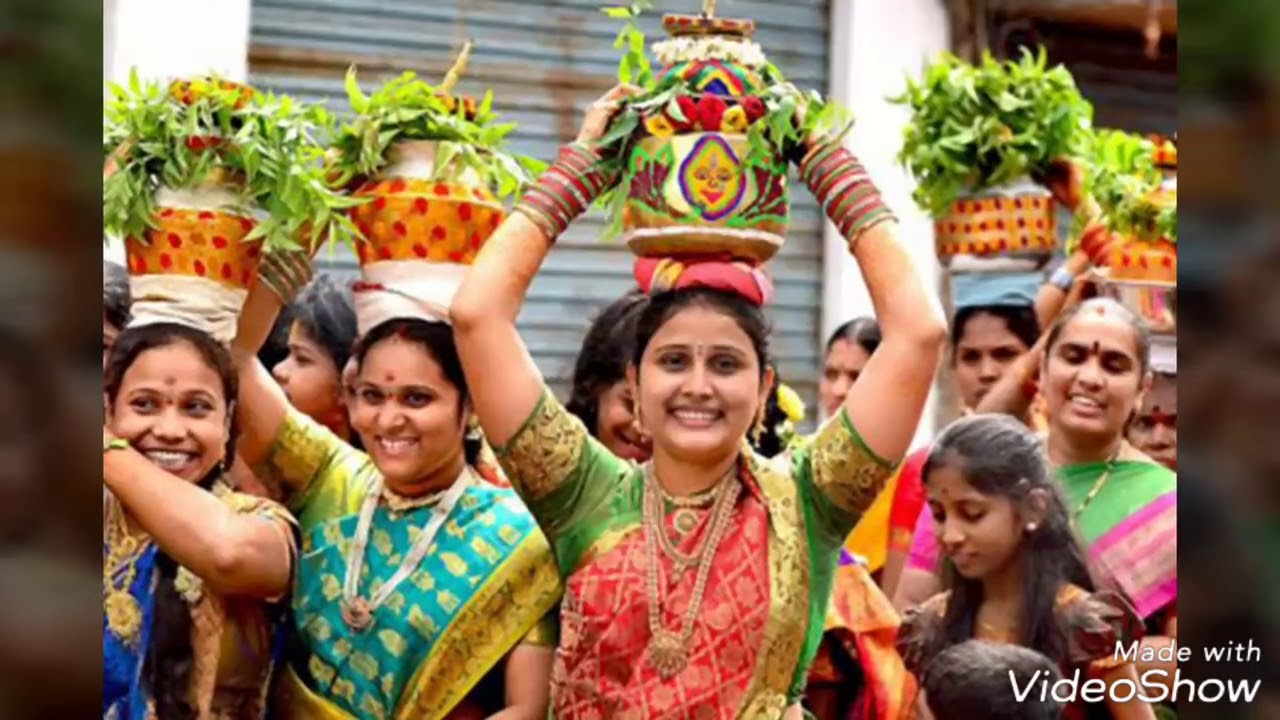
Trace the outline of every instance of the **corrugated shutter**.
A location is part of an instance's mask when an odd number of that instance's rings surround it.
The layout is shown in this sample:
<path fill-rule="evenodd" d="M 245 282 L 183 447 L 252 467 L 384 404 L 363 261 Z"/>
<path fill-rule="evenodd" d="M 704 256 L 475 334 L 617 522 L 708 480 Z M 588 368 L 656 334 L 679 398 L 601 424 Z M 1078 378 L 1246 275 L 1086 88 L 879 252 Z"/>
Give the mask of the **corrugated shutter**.
<path fill-rule="evenodd" d="M 555 2 L 460 0 L 435 2 L 355 0 L 253 0 L 251 20 L 250 81 L 259 88 L 285 92 L 305 100 L 326 102 L 335 113 L 347 113 L 342 77 L 349 65 L 356 64 L 365 89 L 407 68 L 434 79 L 442 76 L 465 37 L 478 41 L 461 91 L 478 94 L 492 87 L 497 111 L 520 126 L 513 136 L 514 150 L 550 160 L 561 144 L 573 139 L 586 107 L 613 84 L 618 52 L 612 46 L 619 22 L 601 13 L 599 0 L 562 0 Z M 633 286 L 630 257 L 622 244 L 597 242 L 604 220 L 596 210 L 574 224 L 556 246 L 535 281 L 518 324 L 546 379 L 561 397 L 566 396 L 572 369 L 588 322 L 600 308 Z M 810 193 L 796 182 L 788 243 L 771 267 L 778 292 L 772 310 L 775 329 L 772 342 L 781 375 L 812 404 L 816 396 L 821 288 L 821 215 Z M 754 18 L 760 27 L 758 37 L 770 59 L 800 87 L 826 90 L 828 65 L 827 0 L 800 0 L 796 2 L 720 2 L 720 15 Z M 354 259 L 344 252 L 322 260 L 335 275 L 355 276 Z M 659 12 L 696 12 L 701 3 L 689 1 L 656 3 Z M 650 38 L 662 37 L 656 11 L 641 23 Z"/>

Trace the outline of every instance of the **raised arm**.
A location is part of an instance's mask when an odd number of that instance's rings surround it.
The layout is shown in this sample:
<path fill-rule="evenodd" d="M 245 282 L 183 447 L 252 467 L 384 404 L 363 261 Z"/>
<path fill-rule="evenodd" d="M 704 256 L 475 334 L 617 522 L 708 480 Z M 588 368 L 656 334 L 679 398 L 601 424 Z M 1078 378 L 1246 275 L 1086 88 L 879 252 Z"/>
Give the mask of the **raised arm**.
<path fill-rule="evenodd" d="M 516 319 L 530 284 L 555 239 L 575 217 L 585 211 L 589 203 L 614 181 L 598 169 L 601 159 L 589 145 L 603 135 L 620 99 L 635 90 L 621 85 L 591 106 L 577 141 L 562 150 L 555 164 L 544 174 L 482 248 L 455 297 L 450 310 L 458 350 L 467 377 L 472 402 L 487 438 L 496 446 L 507 446 L 531 415 L 544 392 L 544 382 L 516 328 Z"/>
<path fill-rule="evenodd" d="M 231 350 L 239 371 L 239 399 L 236 418 L 241 432 L 237 441 L 237 453 L 251 469 L 266 459 L 275 439 L 280 432 L 290 407 L 284 392 L 257 358 L 257 354 L 269 337 L 287 299 L 293 297 L 305 282 L 309 273 L 296 275 L 297 280 L 290 283 L 280 269 L 287 262 L 267 255 L 260 270 L 260 280 L 249 292 L 242 309 Z"/>
<path fill-rule="evenodd" d="M 103 460 L 104 483 L 128 512 L 178 564 L 187 568 L 218 593 L 269 598 L 278 598 L 287 592 L 292 574 L 294 540 L 291 521 L 281 507 L 264 503 L 262 513 L 239 513 L 213 494 L 163 470 L 132 449 L 125 447 L 106 451 Z M 113 439 L 104 428 L 104 447 Z"/>
<path fill-rule="evenodd" d="M 840 413 L 820 431 L 813 449 L 814 484 L 845 514 L 845 523 L 863 513 L 890 478 L 891 465 L 905 454 L 913 437 L 941 359 L 947 327 L 935 295 L 926 288 L 898 236 L 896 220 L 881 201 L 879 193 L 857 158 L 834 141 L 814 141 L 800 164 L 800 176 L 846 239 L 869 291 L 883 339 L 847 395 Z"/>

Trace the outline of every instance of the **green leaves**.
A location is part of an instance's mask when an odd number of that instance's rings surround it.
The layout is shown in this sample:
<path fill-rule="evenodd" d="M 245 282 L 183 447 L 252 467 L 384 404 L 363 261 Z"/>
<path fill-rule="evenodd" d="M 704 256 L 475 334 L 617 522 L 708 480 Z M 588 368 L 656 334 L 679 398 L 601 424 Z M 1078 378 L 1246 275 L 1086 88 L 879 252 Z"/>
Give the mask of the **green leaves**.
<path fill-rule="evenodd" d="M 441 178 L 456 178 L 469 168 L 502 197 L 513 195 L 533 180 L 526 162 L 501 150 L 507 137 L 517 126 L 513 123 L 496 123 L 491 90 L 474 109 L 473 117 L 468 118 L 467 101 L 446 95 L 411 72 L 405 72 L 366 96 L 359 88 L 356 72 L 352 67 L 346 77 L 347 93 L 357 117 L 341 128 L 333 145 L 337 153 L 328 166 L 341 177 L 373 176 L 387 165 L 387 150 L 398 140 L 427 140 L 440 142 L 436 166 Z"/>
<path fill-rule="evenodd" d="M 997 61 L 989 52 L 974 66 L 949 53 L 926 68 L 919 79 L 908 79 L 904 92 L 889 101 L 909 107 L 914 115 L 904 132 L 904 144 L 897 158 L 917 179 L 916 202 L 935 216 L 943 215 L 960 194 L 1002 185 L 1025 175 L 1038 175 L 1054 158 L 1082 156 L 1089 148 L 1093 107 L 1081 96 L 1070 73 L 1060 65 L 1049 69 L 1043 47 L 1035 54 L 1025 51 L 1018 61 Z"/>
<path fill-rule="evenodd" d="M 1122 131 L 1104 130 L 1095 133 L 1082 189 L 1093 196 L 1102 210 L 1104 221 L 1110 230 L 1127 236 L 1150 240 L 1162 238 L 1176 241 L 1177 229 L 1176 204 L 1168 197 L 1162 198 L 1158 192 L 1163 178 L 1154 161 L 1155 145 L 1148 139 Z"/>
<path fill-rule="evenodd" d="M 111 85 L 104 109 L 103 148 L 108 153 L 125 146 L 118 171 L 103 181 L 103 216 L 106 233 L 122 237 L 142 237 L 155 222 L 155 192 L 162 186 L 188 190 L 216 179 L 225 184 L 229 178 L 238 195 L 235 207 L 244 213 L 255 207 L 266 212 L 250 237 L 263 239 L 265 252 L 298 246 L 304 226 L 316 237 L 342 238 L 355 230 L 344 213 L 335 211 L 355 204 L 329 188 L 324 181 L 318 136 L 331 128 L 332 118 L 320 106 L 300 106 L 289 97 L 253 92 L 215 78 L 195 82 L 200 91 L 186 98 L 156 82 L 143 82 L 132 71 L 127 86 Z"/>

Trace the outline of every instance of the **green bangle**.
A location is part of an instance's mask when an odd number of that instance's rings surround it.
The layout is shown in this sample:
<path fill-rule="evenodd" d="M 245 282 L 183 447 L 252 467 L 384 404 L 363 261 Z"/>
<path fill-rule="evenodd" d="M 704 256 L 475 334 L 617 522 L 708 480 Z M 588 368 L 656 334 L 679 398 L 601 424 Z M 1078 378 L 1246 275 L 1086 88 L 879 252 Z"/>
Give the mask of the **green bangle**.
<path fill-rule="evenodd" d="M 104 454 L 116 450 L 123 450 L 129 448 L 130 444 L 127 440 L 120 438 L 113 438 L 109 440 L 104 440 L 103 451 Z"/>

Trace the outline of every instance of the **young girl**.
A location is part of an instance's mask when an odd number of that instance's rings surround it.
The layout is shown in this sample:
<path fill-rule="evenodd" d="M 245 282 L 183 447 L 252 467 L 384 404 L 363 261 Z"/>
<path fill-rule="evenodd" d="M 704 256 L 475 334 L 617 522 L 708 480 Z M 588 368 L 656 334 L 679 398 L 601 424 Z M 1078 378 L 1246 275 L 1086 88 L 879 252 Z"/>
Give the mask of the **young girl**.
<path fill-rule="evenodd" d="M 1128 645 L 1142 635 L 1141 621 L 1123 597 L 1109 592 L 1095 592 L 1083 550 L 1074 534 L 1065 500 L 1051 476 L 1040 441 L 1021 421 L 1007 415 L 974 415 L 954 422 L 937 439 L 922 470 L 928 501 L 945 557 L 943 576 L 945 591 L 906 613 L 899 647 L 909 668 L 921 678 L 927 661 L 947 648 L 973 638 L 1030 647 L 1055 661 L 1067 678 L 1079 669 L 1081 682 L 1098 677 L 1110 686 L 1120 680 L 1138 681 L 1134 665 L 1114 659 L 1118 641 Z M 1079 702 L 1067 708 L 1065 718 L 1113 717 L 1122 720 L 1156 717 L 1149 704 L 1137 700 L 1091 705 Z"/>

